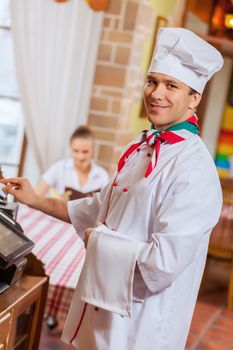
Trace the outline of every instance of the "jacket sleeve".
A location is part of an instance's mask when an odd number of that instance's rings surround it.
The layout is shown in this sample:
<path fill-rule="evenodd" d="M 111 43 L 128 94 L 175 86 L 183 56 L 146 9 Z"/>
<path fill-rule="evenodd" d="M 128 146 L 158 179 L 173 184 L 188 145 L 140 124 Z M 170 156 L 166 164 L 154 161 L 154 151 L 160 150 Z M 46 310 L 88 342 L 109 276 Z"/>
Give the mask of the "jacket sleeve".
<path fill-rule="evenodd" d="M 171 186 L 169 187 L 161 205 L 155 214 L 154 229 L 149 242 L 145 244 L 141 251 L 137 260 L 137 265 L 141 273 L 143 280 L 151 292 L 157 292 L 169 286 L 185 269 L 193 260 L 196 254 L 200 254 L 200 249 L 205 249 L 205 255 L 207 252 L 209 236 L 211 231 L 218 221 L 222 204 L 222 196 L 219 181 L 215 172 L 210 173 L 210 177 L 204 171 L 200 172 L 200 168 L 194 166 L 190 173 L 190 166 L 184 165 L 177 173 Z M 205 240 L 206 244 L 200 244 Z"/>
<path fill-rule="evenodd" d="M 102 192 L 97 193 L 92 197 L 88 197 L 81 199 L 70 201 L 68 201 L 68 210 L 69 216 L 74 227 L 79 236 L 83 238 L 85 230 L 90 227 L 95 227 L 97 222 L 98 215 L 101 207 L 104 211 L 104 209 L 102 205 L 104 198 L 108 195 L 108 191 L 109 185 L 107 185 L 100 191 Z"/>

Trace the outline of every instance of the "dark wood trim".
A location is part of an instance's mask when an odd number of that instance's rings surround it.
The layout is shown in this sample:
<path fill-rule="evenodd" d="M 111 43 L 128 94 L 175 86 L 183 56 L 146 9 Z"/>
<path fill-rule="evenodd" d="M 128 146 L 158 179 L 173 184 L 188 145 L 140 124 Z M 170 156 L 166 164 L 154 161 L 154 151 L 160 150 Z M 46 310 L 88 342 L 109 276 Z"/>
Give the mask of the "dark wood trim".
<path fill-rule="evenodd" d="M 10 31 L 8 30 L 11 30 L 11 27 L 10 26 L 6 26 L 0 25 L 0 29 L 6 30 Z"/>
<path fill-rule="evenodd" d="M 225 37 L 218 37 L 211 35 L 211 21 L 216 3 L 216 0 L 212 0 L 212 7 L 211 12 L 209 16 L 209 34 L 208 35 L 200 33 L 195 33 L 199 36 L 205 40 L 216 48 L 220 51 L 222 55 L 231 58 L 233 58 L 233 40 L 229 39 Z M 184 7 L 183 17 L 182 20 L 181 24 L 184 28 L 186 27 L 186 23 L 188 4 L 189 0 L 186 0 Z"/>
<path fill-rule="evenodd" d="M 185 26 L 187 15 L 188 1 L 190 0 L 186 0 L 184 4 L 184 5 L 183 9 L 184 8 L 181 20 L 181 26 L 184 27 L 185 27 Z"/>
<path fill-rule="evenodd" d="M 4 95 L 0 95 L 0 99 L 7 99 L 17 101 L 21 102 L 20 101 L 19 97 L 11 96 Z"/>
<path fill-rule="evenodd" d="M 26 155 L 27 143 L 27 138 L 25 132 L 24 134 L 22 146 L 20 160 L 19 162 L 18 173 L 17 175 L 20 176 L 22 176 L 23 172 L 23 169 Z"/>

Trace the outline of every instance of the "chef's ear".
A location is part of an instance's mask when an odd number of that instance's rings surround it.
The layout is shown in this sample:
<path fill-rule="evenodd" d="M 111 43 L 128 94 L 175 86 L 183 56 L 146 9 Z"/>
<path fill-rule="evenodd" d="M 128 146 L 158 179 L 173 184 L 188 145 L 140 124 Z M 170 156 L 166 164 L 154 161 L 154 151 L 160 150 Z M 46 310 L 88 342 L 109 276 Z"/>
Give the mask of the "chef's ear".
<path fill-rule="evenodd" d="M 202 97 L 202 94 L 199 93 L 192 89 L 191 88 L 189 93 L 190 97 L 190 101 L 189 106 L 188 108 L 191 110 L 194 110 L 195 113 L 196 109 L 200 102 Z"/>

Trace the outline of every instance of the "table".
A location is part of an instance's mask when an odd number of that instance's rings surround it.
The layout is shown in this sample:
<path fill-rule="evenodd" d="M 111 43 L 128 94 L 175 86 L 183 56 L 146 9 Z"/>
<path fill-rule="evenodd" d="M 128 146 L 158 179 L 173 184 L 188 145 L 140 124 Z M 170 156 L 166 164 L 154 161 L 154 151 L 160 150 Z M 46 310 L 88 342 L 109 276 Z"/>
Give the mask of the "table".
<path fill-rule="evenodd" d="M 61 221 L 36 210 L 21 205 L 19 208 L 17 220 L 22 227 L 25 234 L 36 244 L 32 252 L 44 263 L 46 273 L 50 279 L 45 313 L 56 319 L 65 319 L 67 315 L 75 287 L 77 283 L 78 277 L 84 261 L 85 249 L 82 240 L 80 239 L 72 225 Z"/>

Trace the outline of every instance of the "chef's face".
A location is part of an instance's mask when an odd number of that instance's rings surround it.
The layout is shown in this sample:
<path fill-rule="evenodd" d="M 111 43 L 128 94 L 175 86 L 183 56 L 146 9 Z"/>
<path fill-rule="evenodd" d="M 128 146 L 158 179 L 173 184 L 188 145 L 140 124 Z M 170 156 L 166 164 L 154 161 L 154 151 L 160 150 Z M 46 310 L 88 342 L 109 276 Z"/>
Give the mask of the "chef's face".
<path fill-rule="evenodd" d="M 201 94 L 195 92 L 190 94 L 190 89 L 187 85 L 172 77 L 161 73 L 149 73 L 147 77 L 144 89 L 144 100 L 149 121 L 154 124 L 155 127 L 160 130 L 164 130 L 172 125 L 183 121 L 192 116 L 201 98 Z"/>
<path fill-rule="evenodd" d="M 93 154 L 94 143 L 92 139 L 90 138 L 84 138 L 78 137 L 73 139 L 72 139 L 70 144 L 72 156 L 74 161 L 75 167 L 76 167 L 81 170 L 86 170 L 90 167 Z"/>

